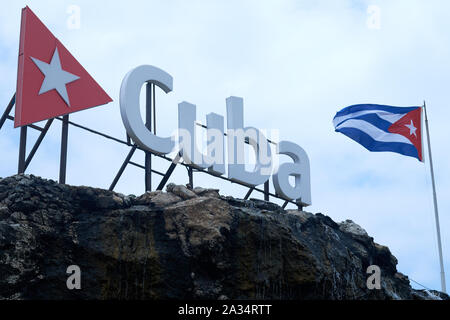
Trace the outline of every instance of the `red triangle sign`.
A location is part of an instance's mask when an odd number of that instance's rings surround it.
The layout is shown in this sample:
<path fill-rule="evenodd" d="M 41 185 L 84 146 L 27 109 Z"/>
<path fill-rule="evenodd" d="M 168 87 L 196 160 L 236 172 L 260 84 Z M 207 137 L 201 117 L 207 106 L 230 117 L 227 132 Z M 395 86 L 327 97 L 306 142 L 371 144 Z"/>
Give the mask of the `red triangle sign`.
<path fill-rule="evenodd" d="M 422 108 L 418 106 L 418 108 L 405 114 L 404 116 L 390 126 L 388 130 L 389 132 L 399 134 L 407 138 L 414 146 L 417 150 L 418 156 L 419 161 L 423 161 L 422 154 L 422 130 L 421 126 L 422 122 Z"/>
<path fill-rule="evenodd" d="M 112 101 L 108 95 L 88 73 L 81 65 L 28 7 L 22 9 L 18 70 L 15 116 L 15 127 L 21 126 L 105 104 Z"/>

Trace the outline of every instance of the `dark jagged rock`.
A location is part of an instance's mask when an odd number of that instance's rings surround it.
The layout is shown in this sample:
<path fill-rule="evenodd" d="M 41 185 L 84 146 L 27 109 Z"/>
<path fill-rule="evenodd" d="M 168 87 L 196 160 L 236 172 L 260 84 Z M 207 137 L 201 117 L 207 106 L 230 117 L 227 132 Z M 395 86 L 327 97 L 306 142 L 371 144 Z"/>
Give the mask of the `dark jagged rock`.
<path fill-rule="evenodd" d="M 259 200 L 242 200 L 220 196 L 218 190 L 199 188 L 190 190 L 183 186 L 169 185 L 167 193 L 159 191 L 146 193 L 140 197 L 128 196 L 100 189 L 70 186 L 28 175 L 17 175 L 0 180 L 0 299 L 270 299 L 420 299 L 449 298 L 443 293 L 412 290 L 407 277 L 396 271 L 397 261 L 387 247 L 376 244 L 361 227 L 348 220 L 339 224 L 324 215 L 283 209 L 275 204 Z M 81 270 L 81 290 L 69 290 L 66 285 L 68 265 L 78 265 Z M 381 270 L 381 289 L 368 290 L 366 285 L 368 265 L 378 265 Z"/>

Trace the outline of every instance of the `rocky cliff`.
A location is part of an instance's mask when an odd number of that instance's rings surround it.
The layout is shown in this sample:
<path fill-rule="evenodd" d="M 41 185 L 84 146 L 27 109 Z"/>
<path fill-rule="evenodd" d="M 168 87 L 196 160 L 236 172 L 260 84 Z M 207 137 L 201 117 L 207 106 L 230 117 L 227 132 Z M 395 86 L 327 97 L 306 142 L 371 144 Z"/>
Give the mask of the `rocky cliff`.
<path fill-rule="evenodd" d="M 243 200 L 220 196 L 217 190 L 198 188 L 190 190 L 183 186 L 167 185 L 167 192 L 155 191 L 136 197 L 88 187 L 74 187 L 27 175 L 17 175 L 0 180 L 0 299 L 283 299 L 425 299 L 444 294 L 412 290 L 406 276 L 396 271 L 397 261 L 388 248 L 374 242 L 361 227 L 351 221 L 337 223 L 325 215 L 283 209 L 275 204 L 259 200 Z M 69 276 L 66 272 L 69 265 L 78 265 L 81 271 L 81 290 L 69 290 L 65 282 Z M 369 290 L 366 285 L 368 265 L 378 265 L 381 270 L 381 289 Z"/>

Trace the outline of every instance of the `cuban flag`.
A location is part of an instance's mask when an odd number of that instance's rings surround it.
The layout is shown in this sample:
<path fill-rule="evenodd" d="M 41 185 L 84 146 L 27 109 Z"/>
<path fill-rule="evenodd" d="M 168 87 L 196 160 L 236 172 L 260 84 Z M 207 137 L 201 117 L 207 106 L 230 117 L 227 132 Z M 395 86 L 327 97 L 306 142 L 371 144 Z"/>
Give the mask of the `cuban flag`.
<path fill-rule="evenodd" d="M 360 144 L 370 151 L 378 152 L 385 151 L 395 152 L 404 155 L 416 158 L 423 163 L 422 152 L 422 107 L 396 107 L 383 105 L 367 104 L 360 104 L 347 107 L 338 112 L 333 120 L 335 131 L 342 133 Z"/>

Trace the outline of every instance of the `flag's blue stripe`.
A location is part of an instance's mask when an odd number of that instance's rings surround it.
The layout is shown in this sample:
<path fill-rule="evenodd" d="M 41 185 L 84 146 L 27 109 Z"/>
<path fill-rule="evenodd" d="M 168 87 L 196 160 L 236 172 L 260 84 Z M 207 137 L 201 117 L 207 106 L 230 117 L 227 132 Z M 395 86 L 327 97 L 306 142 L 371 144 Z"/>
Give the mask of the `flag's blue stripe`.
<path fill-rule="evenodd" d="M 402 143 L 396 142 L 380 142 L 375 140 L 371 137 L 362 131 L 358 129 L 354 128 L 343 128 L 335 131 L 342 133 L 360 144 L 370 151 L 378 152 L 387 151 L 393 152 L 412 157 L 419 159 L 417 149 L 411 144 Z"/>
<path fill-rule="evenodd" d="M 360 119 L 370 123 L 371 124 L 382 130 L 386 132 L 390 132 L 388 130 L 389 128 L 392 124 L 388 121 L 385 120 L 381 118 L 376 114 L 375 113 L 373 114 L 367 114 L 359 116 L 352 118 L 346 119 L 337 125 L 338 126 L 342 123 L 348 120 L 353 119 Z"/>
<path fill-rule="evenodd" d="M 366 110 L 371 110 L 386 111 L 388 112 L 400 114 L 407 113 L 421 107 L 416 106 L 412 107 L 397 107 L 384 105 L 370 104 L 357 104 L 359 105 L 355 105 L 349 106 L 344 108 L 338 112 L 337 113 L 335 117 L 347 115 L 356 112 Z"/>

